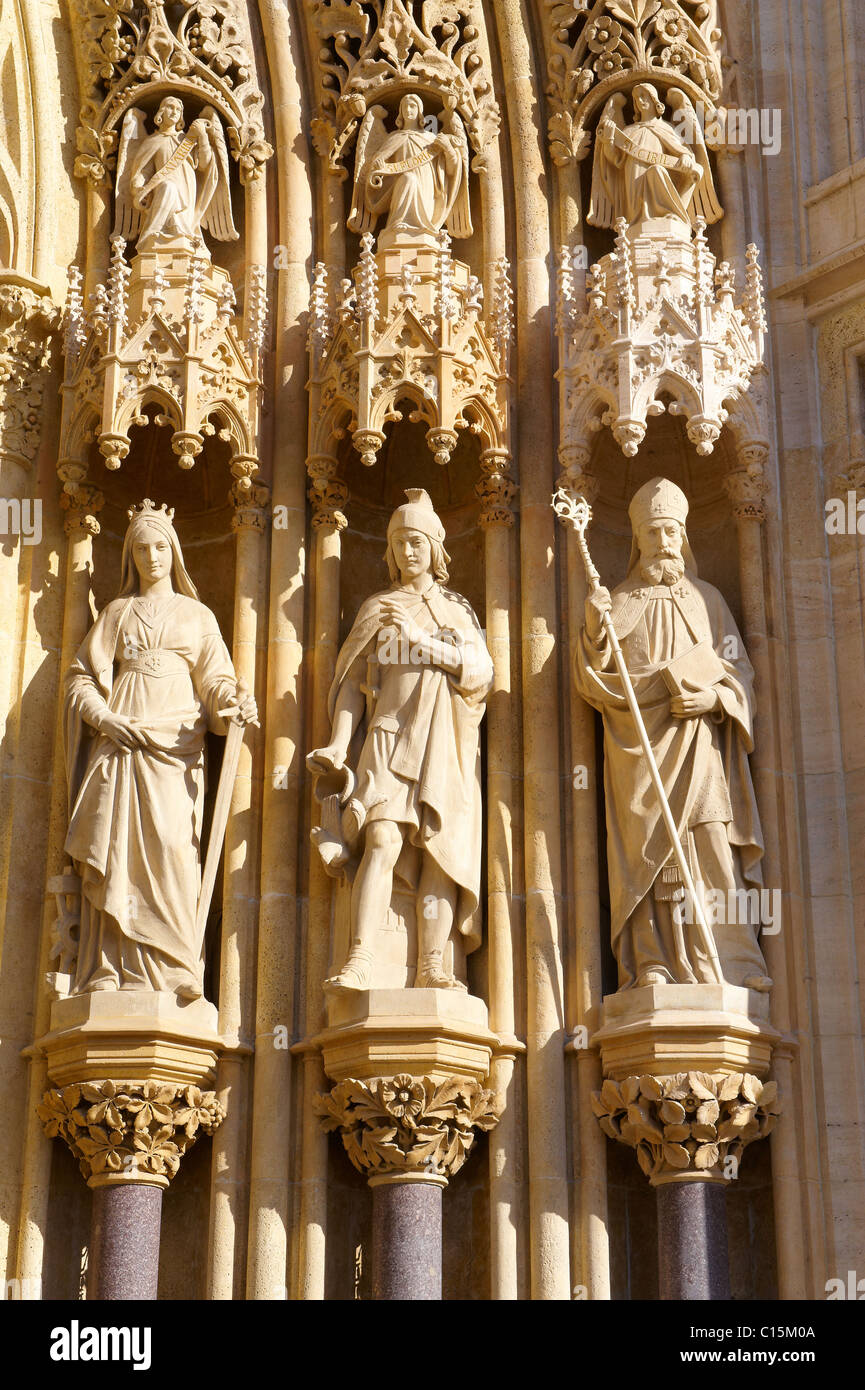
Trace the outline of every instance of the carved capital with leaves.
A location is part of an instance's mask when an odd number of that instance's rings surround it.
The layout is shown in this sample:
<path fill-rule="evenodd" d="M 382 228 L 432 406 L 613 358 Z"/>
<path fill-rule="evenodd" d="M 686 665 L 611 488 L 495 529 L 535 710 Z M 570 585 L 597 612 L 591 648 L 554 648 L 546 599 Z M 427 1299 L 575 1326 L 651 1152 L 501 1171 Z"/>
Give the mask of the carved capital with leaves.
<path fill-rule="evenodd" d="M 618 1082 L 608 1079 L 592 1097 L 592 1106 L 606 1135 L 635 1149 L 638 1163 L 653 1185 L 677 1179 L 700 1177 L 716 1181 L 735 1175 L 745 1146 L 771 1132 L 780 1111 L 776 1084 L 745 1073 L 722 1074 L 691 1071 L 667 1076 L 632 1076 Z"/>
<path fill-rule="evenodd" d="M 37 1110 L 47 1137 L 61 1137 L 78 1160 L 82 1174 L 92 1187 L 132 1180 L 165 1186 L 178 1170 L 182 1156 L 201 1134 L 213 1134 L 226 1115 L 214 1092 L 152 1080 L 140 1083 L 106 1081 L 71 1085 L 46 1091 Z"/>
<path fill-rule="evenodd" d="M 343 1080 L 329 1092 L 315 1098 L 314 1106 L 326 1131 L 340 1131 L 346 1152 L 354 1167 L 369 1178 L 403 1175 L 410 1179 L 447 1180 L 457 1173 L 469 1156 L 477 1131 L 488 1131 L 496 1125 L 500 1113 L 493 1093 L 471 1080 L 453 1078 L 439 1085 L 428 1077 L 401 1075 L 368 1081 Z"/>

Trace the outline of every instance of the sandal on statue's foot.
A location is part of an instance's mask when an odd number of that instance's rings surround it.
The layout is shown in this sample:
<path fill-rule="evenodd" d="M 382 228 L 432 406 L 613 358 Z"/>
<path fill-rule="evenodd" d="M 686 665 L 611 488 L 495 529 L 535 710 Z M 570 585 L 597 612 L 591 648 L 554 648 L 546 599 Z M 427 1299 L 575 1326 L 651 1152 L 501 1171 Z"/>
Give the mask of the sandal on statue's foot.
<path fill-rule="evenodd" d="M 365 991 L 370 988 L 372 953 L 358 947 L 352 949 L 344 966 L 337 974 L 324 982 L 324 989 L 330 992 Z"/>
<path fill-rule="evenodd" d="M 426 954 L 422 962 L 417 968 L 414 988 L 457 989 L 466 990 L 467 986 L 461 982 L 452 974 L 446 971 L 442 962 L 442 954 L 439 950 Z"/>

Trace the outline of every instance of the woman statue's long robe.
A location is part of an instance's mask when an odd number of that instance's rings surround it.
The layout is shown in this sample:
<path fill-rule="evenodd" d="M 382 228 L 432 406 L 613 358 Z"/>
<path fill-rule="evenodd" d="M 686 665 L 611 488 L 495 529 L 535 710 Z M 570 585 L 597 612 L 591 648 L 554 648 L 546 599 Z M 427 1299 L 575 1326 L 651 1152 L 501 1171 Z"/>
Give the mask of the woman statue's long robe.
<path fill-rule="evenodd" d="M 193 998 L 202 992 L 203 942 L 196 929 L 205 777 L 204 750 L 206 730 L 225 734 L 226 727 L 216 711 L 234 698 L 237 678 L 213 614 L 195 599 L 178 593 L 150 609 L 136 596 L 121 597 L 109 603 L 86 638 L 66 678 L 65 727 L 71 818 L 65 846 L 82 879 L 80 944 L 74 992 L 116 988 L 175 991 Z M 131 717 L 149 734 L 154 746 L 126 750 L 97 729 L 107 711 Z"/>

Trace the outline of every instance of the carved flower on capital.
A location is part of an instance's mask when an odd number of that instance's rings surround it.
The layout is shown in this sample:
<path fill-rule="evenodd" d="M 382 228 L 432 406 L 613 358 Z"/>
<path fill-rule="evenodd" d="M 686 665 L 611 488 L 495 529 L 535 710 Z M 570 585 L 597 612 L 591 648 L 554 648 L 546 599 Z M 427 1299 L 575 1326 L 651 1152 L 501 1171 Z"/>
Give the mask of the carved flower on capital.
<path fill-rule="evenodd" d="M 382 1084 L 382 1099 L 386 1109 L 391 1115 L 409 1125 L 420 1114 L 426 1098 L 423 1085 L 407 1075 L 400 1075 Z"/>
<path fill-rule="evenodd" d="M 123 1121 L 120 1107 L 127 1098 L 119 1096 L 116 1086 L 110 1080 L 101 1087 L 84 1085 L 81 1089 L 82 1098 L 92 1102 L 86 1112 L 86 1123 L 91 1126 L 105 1126 L 112 1131 L 122 1130 Z"/>
<path fill-rule="evenodd" d="M 173 1121 L 172 1104 L 178 1089 L 174 1086 L 160 1086 L 157 1082 L 149 1081 L 143 1084 L 141 1096 L 127 1097 L 125 1109 L 135 1116 L 134 1129 L 139 1132 L 149 1129 L 152 1124 L 170 1127 Z"/>
<path fill-rule="evenodd" d="M 221 1107 L 213 1092 L 203 1093 L 197 1086 L 191 1085 L 185 1088 L 183 1095 L 186 1105 L 179 1108 L 174 1115 L 174 1123 L 176 1127 L 183 1128 L 188 1139 L 193 1140 L 197 1135 L 199 1127 L 208 1133 L 217 1128 L 221 1118 Z"/>
<path fill-rule="evenodd" d="M 86 1125 L 85 1112 L 77 1110 L 81 1094 L 79 1086 L 72 1085 L 51 1093 L 51 1103 L 46 1096 L 37 1107 L 37 1113 L 47 1137 L 52 1138 L 57 1137 L 66 1138 L 70 1126 L 77 1124 Z"/>
<path fill-rule="evenodd" d="M 108 1130 L 98 1125 L 89 1125 L 87 1134 L 77 1136 L 76 1145 L 88 1167 L 90 1173 L 96 1175 L 108 1172 L 120 1172 L 123 1166 L 123 1156 L 121 1150 L 123 1134 L 121 1129 Z"/>
<path fill-rule="evenodd" d="M 172 1125 L 167 1124 L 152 1134 L 146 1131 L 133 1133 L 132 1146 L 136 1167 L 159 1176 L 173 1177 L 179 1169 L 180 1161 L 184 1148 L 178 1148 Z"/>

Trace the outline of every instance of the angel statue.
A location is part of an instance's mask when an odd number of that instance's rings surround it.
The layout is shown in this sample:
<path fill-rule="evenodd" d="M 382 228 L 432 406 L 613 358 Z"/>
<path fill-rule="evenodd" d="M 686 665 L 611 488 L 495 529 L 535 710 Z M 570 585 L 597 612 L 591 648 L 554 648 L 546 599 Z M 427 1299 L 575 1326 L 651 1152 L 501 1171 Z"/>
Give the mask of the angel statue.
<path fill-rule="evenodd" d="M 338 657 L 329 702 L 331 742 L 306 757 L 322 809 L 322 823 L 312 837 L 328 872 L 350 884 L 350 938 L 347 958 L 324 985 L 329 992 L 366 990 L 376 985 L 377 952 L 396 879 L 415 892 L 418 941 L 415 988 L 466 989 L 449 962 L 452 933 L 462 937 L 467 951 L 479 945 L 477 914 L 480 889 L 482 830 L 479 733 L 494 670 L 481 628 L 468 601 L 449 589 L 444 527 L 424 489 L 407 489 L 407 502 L 395 510 L 388 524 L 386 558 L 392 585 L 364 601 Z"/>
<path fill-rule="evenodd" d="M 202 246 L 201 231 L 208 231 L 216 240 L 229 241 L 239 238 L 232 218 L 227 145 L 220 120 L 214 108 L 207 107 L 184 133 L 184 110 L 180 98 L 169 96 L 162 101 L 154 117 L 155 133 L 146 134 L 146 115 L 140 108 L 129 109 L 122 123 L 117 165 L 115 234 L 127 241 L 137 238 L 139 252 L 179 244 L 188 250 Z"/>
<path fill-rule="evenodd" d="M 360 235 L 373 231 L 379 217 L 387 210 L 388 219 L 379 239 L 379 248 L 387 248 L 400 239 L 436 247 L 440 230 L 446 226 L 451 235 L 459 239 L 472 235 L 469 189 L 469 150 L 465 128 L 452 98 L 446 99 L 441 131 L 425 129 L 423 101 L 417 94 L 409 93 L 401 100 L 395 131 L 388 133 L 385 124 L 387 109 L 376 104 L 367 111 L 358 137 L 355 181 L 348 227 Z"/>
<path fill-rule="evenodd" d="M 200 851 L 205 788 L 204 752 L 206 732 L 227 735 L 230 723 L 241 726 L 256 721 L 256 704 L 237 677 L 213 614 L 202 602 L 186 569 L 171 510 L 147 500 L 132 509 L 123 547 L 119 593 L 100 613 L 66 675 L 64 713 L 70 820 L 65 847 L 82 882 L 78 961 L 72 992 L 131 990 L 171 992 L 186 1000 L 202 996 L 203 958 Z"/>
<path fill-rule="evenodd" d="M 633 228 L 651 219 L 674 219 L 687 237 L 699 216 L 709 225 L 724 216 L 716 194 L 708 154 L 696 111 L 686 94 L 678 87 L 669 93 L 669 105 L 677 113 L 673 122 L 664 119 L 665 106 L 653 84 L 639 83 L 632 91 L 635 122 L 626 126 L 623 115 L 627 97 L 622 91 L 614 94 L 606 104 L 597 131 L 588 222 L 596 226 L 610 229 L 621 217 Z"/>

